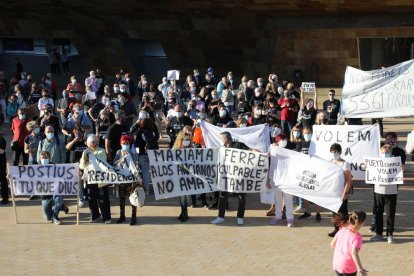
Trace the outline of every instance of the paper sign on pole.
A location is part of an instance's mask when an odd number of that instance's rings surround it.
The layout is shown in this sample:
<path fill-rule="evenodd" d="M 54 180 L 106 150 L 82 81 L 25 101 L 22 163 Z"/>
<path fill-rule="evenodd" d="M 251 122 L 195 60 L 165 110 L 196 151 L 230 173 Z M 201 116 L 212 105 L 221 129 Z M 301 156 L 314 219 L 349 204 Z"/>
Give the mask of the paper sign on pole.
<path fill-rule="evenodd" d="M 167 72 L 167 79 L 170 80 L 179 80 L 180 72 L 179 70 L 170 70 L 168 71 Z"/>
<path fill-rule="evenodd" d="M 410 116 L 414 115 L 414 60 L 410 60 L 387 68 L 370 71 L 364 71 L 348 66 L 346 70 L 341 102 L 341 115 L 346 118 L 380 118 L 389 117 Z"/>
<path fill-rule="evenodd" d="M 39 165 L 10 166 L 10 173 L 11 185 L 13 185 L 12 189 L 15 195 L 77 195 L 78 191 L 78 166 L 77 162 L 72 164 L 61 164 Z"/>
<path fill-rule="evenodd" d="M 315 82 L 302 82 L 301 88 L 302 88 L 305 93 L 314 93 L 316 90 L 316 86 Z"/>
<path fill-rule="evenodd" d="M 256 152 L 230 148 L 221 147 L 219 150 L 218 177 L 218 190 L 236 193 L 249 193 L 260 192 L 262 185 L 266 185 L 269 167 L 269 161 L 267 155 Z"/>
<path fill-rule="evenodd" d="M 206 148 L 202 149 L 196 148 L 187 148 L 185 149 L 175 149 L 149 150 L 148 153 L 150 164 L 150 171 L 156 200 L 186 195 L 190 195 L 217 191 L 217 172 L 218 148 Z"/>
<path fill-rule="evenodd" d="M 344 174 L 342 167 L 328 161 L 316 157 L 281 148 L 277 148 L 275 151 L 278 161 L 276 175 L 276 184 L 283 192 L 303 198 L 332 211 L 337 212 L 342 204 L 342 194 L 344 187 Z"/>
<path fill-rule="evenodd" d="M 402 168 L 401 157 L 376 158 L 365 158 L 366 166 L 366 175 L 365 182 L 369 184 L 392 185 L 399 184 L 403 184 L 403 173 Z"/>
<path fill-rule="evenodd" d="M 342 151 L 341 157 L 350 164 L 353 179 L 357 179 L 361 180 L 365 179 L 365 157 L 379 157 L 380 139 L 379 129 L 378 125 L 313 125 L 313 133 L 309 150 L 309 155 L 314 155 L 329 161 L 332 159 L 330 151 L 331 144 L 337 143 L 341 145 Z"/>
<path fill-rule="evenodd" d="M 255 126 L 239 128 L 221 128 L 204 121 L 200 121 L 200 125 L 205 143 L 207 148 L 220 147 L 221 143 L 221 139 L 220 134 L 226 131 L 230 133 L 234 141 L 242 142 L 249 148 L 257 150 L 261 152 L 267 152 L 270 145 L 269 125 L 264 124 L 260 124 Z"/>

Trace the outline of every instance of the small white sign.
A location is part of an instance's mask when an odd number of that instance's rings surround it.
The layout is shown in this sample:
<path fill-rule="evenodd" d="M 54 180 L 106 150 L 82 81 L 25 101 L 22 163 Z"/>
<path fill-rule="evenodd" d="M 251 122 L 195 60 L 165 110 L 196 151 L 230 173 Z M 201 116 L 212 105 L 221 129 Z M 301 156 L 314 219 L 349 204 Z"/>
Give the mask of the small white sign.
<path fill-rule="evenodd" d="M 316 91 L 316 87 L 315 82 L 302 82 L 301 88 L 302 88 L 305 93 L 314 93 Z"/>

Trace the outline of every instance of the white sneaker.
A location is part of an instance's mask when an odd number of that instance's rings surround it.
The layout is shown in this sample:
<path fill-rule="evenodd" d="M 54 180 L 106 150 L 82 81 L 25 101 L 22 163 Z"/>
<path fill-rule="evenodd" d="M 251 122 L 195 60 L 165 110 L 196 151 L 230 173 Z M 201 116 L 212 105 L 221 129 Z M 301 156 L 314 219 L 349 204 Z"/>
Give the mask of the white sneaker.
<path fill-rule="evenodd" d="M 287 225 L 287 227 L 294 227 L 294 221 L 292 220 L 288 220 Z"/>
<path fill-rule="evenodd" d="M 389 236 L 387 237 L 387 241 L 389 244 L 393 244 L 394 243 L 394 239 L 393 236 Z"/>
<path fill-rule="evenodd" d="M 239 225 L 243 225 L 244 223 L 244 222 L 243 218 L 237 218 L 237 224 Z"/>
<path fill-rule="evenodd" d="M 210 222 L 213 224 L 219 224 L 224 222 L 226 220 L 224 218 L 218 217 Z"/>
<path fill-rule="evenodd" d="M 85 203 L 84 201 L 79 201 L 79 207 L 82 208 L 84 207 Z"/>
<path fill-rule="evenodd" d="M 298 205 L 294 211 L 294 213 L 302 213 L 306 212 L 306 208 L 305 210 L 303 207 L 299 206 Z"/>
<path fill-rule="evenodd" d="M 105 224 L 111 224 L 111 220 L 107 220 L 106 222 L 105 220 Z"/>

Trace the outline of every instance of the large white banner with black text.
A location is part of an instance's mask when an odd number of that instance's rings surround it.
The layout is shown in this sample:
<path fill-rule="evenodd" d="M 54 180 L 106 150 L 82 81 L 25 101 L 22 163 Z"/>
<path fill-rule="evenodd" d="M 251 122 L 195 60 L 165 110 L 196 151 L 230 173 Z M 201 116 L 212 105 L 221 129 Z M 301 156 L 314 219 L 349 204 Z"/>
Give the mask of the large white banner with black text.
<path fill-rule="evenodd" d="M 341 115 L 348 118 L 376 118 L 389 117 L 410 116 L 414 115 L 414 69 L 413 64 L 414 60 L 410 60 L 387 68 L 370 71 L 364 71 L 348 66 L 346 70 L 341 102 Z"/>
<path fill-rule="evenodd" d="M 342 194 L 344 187 L 344 173 L 342 167 L 328 161 L 315 157 L 281 148 L 277 148 L 274 152 L 278 160 L 275 183 L 283 192 L 303 198 L 334 212 L 338 211 L 342 203 Z"/>
<path fill-rule="evenodd" d="M 332 144 L 337 143 L 341 145 L 342 151 L 341 157 L 350 164 L 353 179 L 357 179 L 361 180 L 365 179 L 365 157 L 379 157 L 380 140 L 379 127 L 376 125 L 314 125 L 311 143 L 309 150 L 309 155 L 314 155 L 329 161 L 332 160 L 330 149 Z"/>

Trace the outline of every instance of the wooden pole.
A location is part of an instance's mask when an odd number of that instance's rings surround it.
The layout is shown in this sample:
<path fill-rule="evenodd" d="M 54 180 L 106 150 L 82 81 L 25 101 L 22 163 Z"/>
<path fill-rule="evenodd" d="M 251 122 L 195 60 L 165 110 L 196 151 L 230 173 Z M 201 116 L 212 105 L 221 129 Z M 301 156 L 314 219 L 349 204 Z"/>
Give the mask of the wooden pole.
<path fill-rule="evenodd" d="M 10 186 L 11 190 L 12 201 L 15 217 L 16 224 L 19 224 L 17 214 L 17 210 L 15 201 L 15 197 L 14 194 L 15 194 L 14 190 L 13 181 L 10 172 L 10 167 L 8 162 L 7 164 L 7 178 L 9 181 Z"/>
<path fill-rule="evenodd" d="M 84 187 L 81 187 L 79 172 L 79 168 L 78 170 L 78 185 L 77 200 L 76 204 L 77 208 L 77 216 L 76 225 L 79 225 L 79 216 L 80 216 L 79 214 L 80 210 L 79 206 L 80 198 L 80 189 Z"/>

